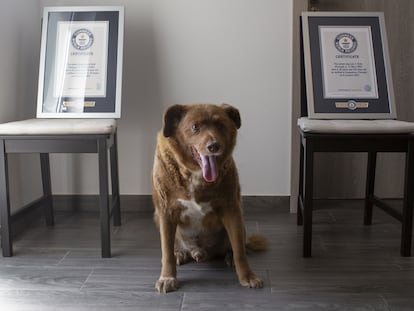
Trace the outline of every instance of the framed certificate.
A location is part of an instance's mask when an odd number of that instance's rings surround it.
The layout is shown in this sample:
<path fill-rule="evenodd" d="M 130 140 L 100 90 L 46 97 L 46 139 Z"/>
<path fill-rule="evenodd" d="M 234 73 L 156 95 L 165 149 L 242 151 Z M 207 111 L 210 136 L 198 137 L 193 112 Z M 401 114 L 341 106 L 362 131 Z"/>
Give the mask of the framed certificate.
<path fill-rule="evenodd" d="M 309 118 L 322 119 L 391 119 L 396 118 L 396 112 L 388 51 L 388 47 L 383 13 L 375 12 L 303 12 L 302 17 L 302 29 L 304 64 L 306 88 L 307 108 Z"/>
<path fill-rule="evenodd" d="M 124 11 L 123 7 L 45 7 L 43 17 L 43 22 L 37 108 L 37 118 L 120 118 L 121 110 L 122 67 L 123 45 Z"/>

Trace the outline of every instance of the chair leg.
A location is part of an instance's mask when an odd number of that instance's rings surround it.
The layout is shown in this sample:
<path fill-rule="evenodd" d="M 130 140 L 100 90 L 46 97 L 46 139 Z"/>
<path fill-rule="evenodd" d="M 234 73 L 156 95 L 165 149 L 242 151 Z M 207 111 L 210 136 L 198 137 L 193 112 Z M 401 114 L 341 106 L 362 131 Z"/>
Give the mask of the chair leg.
<path fill-rule="evenodd" d="M 367 167 L 366 184 L 365 198 L 364 219 L 364 225 L 371 225 L 372 223 L 373 205 L 372 198 L 374 194 L 375 184 L 376 161 L 377 157 L 377 152 L 369 152 L 368 155 Z"/>
<path fill-rule="evenodd" d="M 304 179 L 303 181 L 304 157 L 304 148 L 302 142 L 302 135 L 300 138 L 301 142 L 300 143 L 300 159 L 299 166 L 300 164 L 299 171 L 299 186 L 297 208 L 297 225 L 301 226 L 302 224 L 303 226 L 303 217 L 302 213 L 303 203 L 303 187 Z"/>
<path fill-rule="evenodd" d="M 50 171 L 49 154 L 47 153 L 40 153 L 41 169 L 42 181 L 43 189 L 43 193 L 45 200 L 45 212 L 46 222 L 47 226 L 54 226 L 54 216 L 52 196 L 51 183 Z"/>
<path fill-rule="evenodd" d="M 113 144 L 110 149 L 110 156 L 111 178 L 112 193 L 113 201 L 113 220 L 114 226 L 120 226 L 121 224 L 120 204 L 119 185 L 118 161 L 117 142 L 117 133 L 114 134 Z"/>
<path fill-rule="evenodd" d="M 402 256 L 406 257 L 411 256 L 412 229 L 413 215 L 414 193 L 413 195 L 414 183 L 414 140 L 412 139 L 409 143 L 408 150 L 406 156 L 405 182 L 404 187 L 404 195 L 402 217 L 402 226 L 401 247 L 400 252 Z"/>
<path fill-rule="evenodd" d="M 109 202 L 108 179 L 108 170 L 107 141 L 106 136 L 102 138 L 98 138 L 98 146 L 99 168 L 99 203 L 100 211 L 101 233 L 101 254 L 103 258 L 107 258 L 111 257 L 110 242 L 110 223 Z"/>
<path fill-rule="evenodd" d="M 9 196 L 8 173 L 8 166 L 7 155 L 5 151 L 4 140 L 0 140 L 0 211 L 1 239 L 2 253 L 3 257 L 9 257 L 13 256 L 12 242 L 11 225 L 10 202 Z"/>
<path fill-rule="evenodd" d="M 303 187 L 303 230 L 304 234 L 303 239 L 303 257 L 311 257 L 312 243 L 312 223 L 313 201 L 313 174 L 314 156 L 314 152 L 312 147 L 312 143 L 306 138 L 304 145 L 304 174 L 303 178 L 304 182 Z"/>

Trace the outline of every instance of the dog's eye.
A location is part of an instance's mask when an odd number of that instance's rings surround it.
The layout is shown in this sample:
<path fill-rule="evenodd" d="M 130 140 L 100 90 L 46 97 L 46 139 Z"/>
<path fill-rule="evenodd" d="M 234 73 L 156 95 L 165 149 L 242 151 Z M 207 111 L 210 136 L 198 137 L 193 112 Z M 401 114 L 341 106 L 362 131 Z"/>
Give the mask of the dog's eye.
<path fill-rule="evenodd" d="M 198 124 L 193 124 L 192 127 L 192 131 L 195 133 L 199 132 L 200 128 Z"/>

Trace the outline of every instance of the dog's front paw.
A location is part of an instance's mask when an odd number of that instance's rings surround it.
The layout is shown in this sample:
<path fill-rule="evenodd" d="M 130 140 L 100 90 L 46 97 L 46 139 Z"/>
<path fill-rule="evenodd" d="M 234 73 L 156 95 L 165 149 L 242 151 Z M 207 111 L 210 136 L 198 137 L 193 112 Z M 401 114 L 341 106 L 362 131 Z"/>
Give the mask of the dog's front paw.
<path fill-rule="evenodd" d="M 252 273 L 245 277 L 240 279 L 240 284 L 243 286 L 251 288 L 262 288 L 264 285 L 263 281 L 254 274 Z"/>
<path fill-rule="evenodd" d="M 178 282 L 176 278 L 172 277 L 160 277 L 155 286 L 159 293 L 166 293 L 168 292 L 177 290 L 178 286 Z"/>

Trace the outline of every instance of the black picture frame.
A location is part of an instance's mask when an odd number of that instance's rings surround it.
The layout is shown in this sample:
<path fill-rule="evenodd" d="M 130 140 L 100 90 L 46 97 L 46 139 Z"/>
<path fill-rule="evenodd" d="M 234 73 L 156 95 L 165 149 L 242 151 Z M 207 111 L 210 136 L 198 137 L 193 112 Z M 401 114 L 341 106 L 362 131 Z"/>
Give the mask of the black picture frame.
<path fill-rule="evenodd" d="M 394 95 L 384 17 L 383 12 L 302 12 L 302 36 L 308 117 L 316 119 L 395 119 L 397 115 L 395 105 Z"/>

